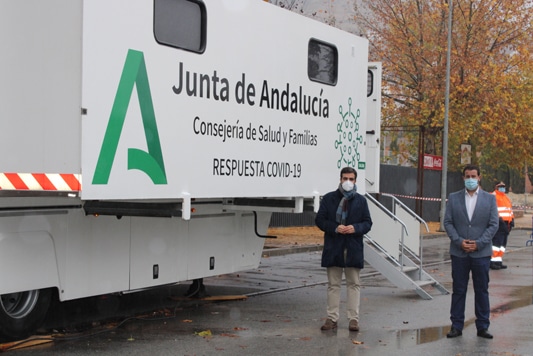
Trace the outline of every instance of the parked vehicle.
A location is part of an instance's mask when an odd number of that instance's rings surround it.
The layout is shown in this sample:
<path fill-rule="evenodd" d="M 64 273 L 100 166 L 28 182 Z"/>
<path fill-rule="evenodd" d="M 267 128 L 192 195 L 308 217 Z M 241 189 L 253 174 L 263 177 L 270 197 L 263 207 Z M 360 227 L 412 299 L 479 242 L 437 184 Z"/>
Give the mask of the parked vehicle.
<path fill-rule="evenodd" d="M 130 292 L 258 267 L 271 212 L 302 212 L 306 209 L 317 209 L 320 196 L 331 190 L 342 166 L 358 168 L 359 191 L 365 193 L 365 183 L 379 179 L 374 168 L 369 176 L 364 169 L 369 159 L 379 169 L 379 143 L 371 155 L 366 155 L 366 141 L 379 139 L 379 119 L 367 119 L 367 86 L 369 77 L 367 40 L 261 1 L 200 0 L 3 0 L 0 4 L 0 42 L 4 45 L 0 62 L 0 152 L 0 336 L 4 339 L 24 338 L 41 325 L 51 299 L 68 300 L 104 294 Z M 367 125 L 378 129 L 367 132 Z"/>

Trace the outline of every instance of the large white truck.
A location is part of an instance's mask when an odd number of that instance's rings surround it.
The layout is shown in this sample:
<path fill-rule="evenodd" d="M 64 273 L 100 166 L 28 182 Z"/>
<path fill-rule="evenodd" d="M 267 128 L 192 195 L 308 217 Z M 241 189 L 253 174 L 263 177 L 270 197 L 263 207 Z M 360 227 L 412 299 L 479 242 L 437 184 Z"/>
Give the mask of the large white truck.
<path fill-rule="evenodd" d="M 358 190 L 364 194 L 366 182 L 377 182 L 376 172 L 367 175 L 365 168 L 369 159 L 379 162 L 379 144 L 376 157 L 366 156 L 365 141 L 379 139 L 379 122 L 370 123 L 378 130 L 367 130 L 368 53 L 367 40 L 257 0 L 1 0 L 0 5 L 0 121 L 0 338 L 10 339 L 28 336 L 42 323 L 52 297 L 63 301 L 103 294 L 130 292 L 258 267 L 272 212 L 297 212 L 318 208 L 320 196 L 336 188 L 339 170 L 346 165 L 358 169 Z"/>

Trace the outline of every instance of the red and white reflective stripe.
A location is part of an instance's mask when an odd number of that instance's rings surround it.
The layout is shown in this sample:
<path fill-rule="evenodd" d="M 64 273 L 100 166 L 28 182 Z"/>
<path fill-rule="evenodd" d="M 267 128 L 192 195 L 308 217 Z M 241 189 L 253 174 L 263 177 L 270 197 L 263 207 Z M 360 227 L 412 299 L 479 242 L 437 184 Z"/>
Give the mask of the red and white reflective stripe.
<path fill-rule="evenodd" d="M 81 174 L 56 174 L 34 173 L 0 173 L 0 190 L 21 190 L 52 191 L 81 191 Z"/>

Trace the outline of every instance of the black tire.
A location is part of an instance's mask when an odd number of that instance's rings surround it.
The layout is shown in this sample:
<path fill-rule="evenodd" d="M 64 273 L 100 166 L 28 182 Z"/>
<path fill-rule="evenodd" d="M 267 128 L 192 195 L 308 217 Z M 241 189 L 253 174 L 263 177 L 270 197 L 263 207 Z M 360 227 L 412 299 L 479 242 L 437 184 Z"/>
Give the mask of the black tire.
<path fill-rule="evenodd" d="M 42 324 L 45 318 L 51 301 L 52 289 L 41 289 L 1 295 L 0 298 L 0 339 L 7 341 L 24 339 L 32 335 Z"/>

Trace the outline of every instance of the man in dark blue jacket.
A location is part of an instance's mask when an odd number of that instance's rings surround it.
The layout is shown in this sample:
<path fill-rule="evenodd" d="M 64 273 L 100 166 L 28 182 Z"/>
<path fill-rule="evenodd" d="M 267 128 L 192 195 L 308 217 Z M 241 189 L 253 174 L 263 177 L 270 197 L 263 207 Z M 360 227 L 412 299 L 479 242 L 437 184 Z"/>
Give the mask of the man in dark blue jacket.
<path fill-rule="evenodd" d="M 328 283 L 327 300 L 327 319 L 321 330 L 328 330 L 336 329 L 339 316 L 340 293 L 343 271 L 345 275 L 347 288 L 347 311 L 350 331 L 359 331 L 360 276 L 360 269 L 364 268 L 363 235 L 370 231 L 372 223 L 366 199 L 356 192 L 356 184 L 357 172 L 352 167 L 344 167 L 340 173 L 340 182 L 337 190 L 326 194 L 322 199 L 315 221 L 317 226 L 324 232 L 324 245 L 321 266 L 327 268 Z"/>

